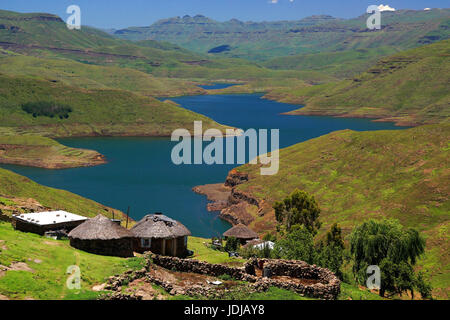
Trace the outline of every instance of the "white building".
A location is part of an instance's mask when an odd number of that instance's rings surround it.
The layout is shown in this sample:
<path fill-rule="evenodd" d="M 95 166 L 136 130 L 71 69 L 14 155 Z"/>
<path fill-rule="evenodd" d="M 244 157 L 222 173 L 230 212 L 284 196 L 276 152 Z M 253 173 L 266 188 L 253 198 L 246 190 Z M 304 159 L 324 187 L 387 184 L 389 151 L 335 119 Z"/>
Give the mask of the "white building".
<path fill-rule="evenodd" d="M 15 229 L 26 232 L 36 233 L 42 235 L 47 231 L 66 230 L 67 232 L 71 230 L 87 220 L 88 218 L 64 211 L 51 211 L 49 212 L 38 212 L 16 215 L 12 216 L 12 224 Z"/>

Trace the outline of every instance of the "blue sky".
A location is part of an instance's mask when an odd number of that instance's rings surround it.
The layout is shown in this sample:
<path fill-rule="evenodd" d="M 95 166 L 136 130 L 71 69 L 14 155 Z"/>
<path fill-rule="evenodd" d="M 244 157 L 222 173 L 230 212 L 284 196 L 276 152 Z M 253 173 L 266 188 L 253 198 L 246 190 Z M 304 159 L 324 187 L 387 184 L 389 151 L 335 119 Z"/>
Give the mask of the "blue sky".
<path fill-rule="evenodd" d="M 124 1 L 86 0 L 0 0 L 0 9 L 24 12 L 47 12 L 57 14 L 65 20 L 67 16 L 66 9 L 71 4 L 79 5 L 82 11 L 82 24 L 105 28 L 122 28 L 130 26 L 147 26 L 159 19 L 177 16 L 201 14 L 220 21 L 224 21 L 235 18 L 246 21 L 253 21 L 294 20 L 316 14 L 328 14 L 336 17 L 349 18 L 361 15 L 369 5 L 378 4 L 385 4 L 397 9 L 407 9 L 442 8 L 449 7 L 449 0 L 383 0 L 379 1 L 371 0 L 278 0 L 128 0 Z"/>

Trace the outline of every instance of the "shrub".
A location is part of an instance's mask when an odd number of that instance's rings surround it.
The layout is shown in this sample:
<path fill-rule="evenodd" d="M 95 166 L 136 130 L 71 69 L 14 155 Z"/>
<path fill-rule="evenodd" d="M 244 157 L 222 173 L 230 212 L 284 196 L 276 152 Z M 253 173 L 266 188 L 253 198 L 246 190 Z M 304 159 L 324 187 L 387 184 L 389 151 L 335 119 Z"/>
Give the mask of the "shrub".
<path fill-rule="evenodd" d="M 226 242 L 225 249 L 226 252 L 230 252 L 237 251 L 237 248 L 238 250 L 240 244 L 238 239 L 234 237 L 229 237 Z"/>
<path fill-rule="evenodd" d="M 54 102 L 44 101 L 39 102 L 29 102 L 22 105 L 22 110 L 36 118 L 36 117 L 43 116 L 52 118 L 57 117 L 61 119 L 67 119 L 72 111 L 71 107 L 66 105 Z"/>
<path fill-rule="evenodd" d="M 275 215 L 277 222 L 285 226 L 286 226 L 288 233 L 293 225 L 303 225 L 314 237 L 320 228 L 321 224 L 319 220 L 320 209 L 313 196 L 310 195 L 304 191 L 296 190 L 282 201 L 277 201 L 274 205 Z"/>

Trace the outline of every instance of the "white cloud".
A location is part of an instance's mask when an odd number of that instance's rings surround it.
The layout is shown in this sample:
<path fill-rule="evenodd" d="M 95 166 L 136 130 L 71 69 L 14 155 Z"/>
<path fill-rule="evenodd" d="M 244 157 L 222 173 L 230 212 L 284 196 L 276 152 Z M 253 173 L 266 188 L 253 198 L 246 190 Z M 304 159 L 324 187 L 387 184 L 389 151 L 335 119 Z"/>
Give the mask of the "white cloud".
<path fill-rule="evenodd" d="M 278 4 L 279 2 L 279 0 L 269 0 L 268 2 L 271 4 Z M 289 2 L 293 3 L 295 1 L 293 0 L 289 0 Z"/>
<path fill-rule="evenodd" d="M 382 4 L 378 6 L 378 10 L 379 8 L 380 12 L 389 11 L 396 11 L 396 9 L 389 6 L 390 5 L 384 5 Z"/>
<path fill-rule="evenodd" d="M 428 11 L 432 10 L 430 9 L 432 8 L 426 8 L 423 10 Z"/>

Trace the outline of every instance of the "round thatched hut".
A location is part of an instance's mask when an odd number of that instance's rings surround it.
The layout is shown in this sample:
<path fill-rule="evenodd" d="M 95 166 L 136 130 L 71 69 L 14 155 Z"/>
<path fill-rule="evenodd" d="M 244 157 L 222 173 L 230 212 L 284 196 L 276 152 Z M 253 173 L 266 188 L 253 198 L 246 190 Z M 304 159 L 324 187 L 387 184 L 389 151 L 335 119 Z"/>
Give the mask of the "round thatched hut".
<path fill-rule="evenodd" d="M 133 243 L 134 237 L 132 233 L 109 219 L 101 215 L 99 215 L 94 218 L 88 220 L 74 229 L 69 233 L 70 245 L 75 248 L 88 252 L 101 255 L 125 257 L 129 257 L 133 256 Z"/>
<path fill-rule="evenodd" d="M 241 243 L 244 244 L 248 241 L 252 240 L 257 239 L 259 238 L 257 233 L 253 231 L 246 226 L 242 224 L 238 224 L 225 232 L 223 235 L 226 239 L 230 237 L 234 237 L 240 240 Z"/>
<path fill-rule="evenodd" d="M 186 255 L 187 251 L 187 239 L 192 233 L 181 223 L 161 214 L 151 214 L 147 215 L 134 226 L 131 231 L 137 240 L 135 243 L 135 251 L 140 252 L 150 251 L 157 254 L 175 256 L 181 257 Z"/>

